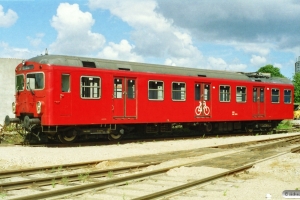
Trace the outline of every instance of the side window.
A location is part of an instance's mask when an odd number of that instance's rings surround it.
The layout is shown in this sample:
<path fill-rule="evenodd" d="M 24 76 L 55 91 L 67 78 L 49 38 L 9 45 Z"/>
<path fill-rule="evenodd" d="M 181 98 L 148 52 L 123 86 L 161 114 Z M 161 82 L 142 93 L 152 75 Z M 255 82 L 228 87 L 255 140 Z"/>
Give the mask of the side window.
<path fill-rule="evenodd" d="M 186 98 L 186 85 L 185 83 L 177 82 L 173 82 L 172 85 L 172 100 L 179 100 L 184 101 Z"/>
<path fill-rule="evenodd" d="M 253 88 L 253 102 L 264 102 L 264 88 L 255 88 L 257 87 Z"/>
<path fill-rule="evenodd" d="M 194 93 L 195 91 L 195 100 L 200 100 L 200 84 L 195 84 Z"/>
<path fill-rule="evenodd" d="M 220 95 L 219 93 L 220 97 L 220 102 L 230 102 L 230 86 L 226 86 L 222 85 L 224 86 L 220 86 Z"/>
<path fill-rule="evenodd" d="M 164 87 L 163 87 L 164 85 L 162 81 L 149 81 L 148 86 L 148 99 L 151 100 L 163 100 L 164 96 Z"/>
<path fill-rule="evenodd" d="M 284 103 L 286 103 L 290 104 L 291 102 L 291 90 L 287 89 L 285 89 L 284 92 Z"/>
<path fill-rule="evenodd" d="M 194 88 L 195 100 L 200 100 L 201 95 L 203 96 L 203 100 L 208 101 L 210 100 L 210 85 L 208 84 L 203 83 L 201 84 L 197 83 Z M 204 89 L 204 91 L 201 91 L 201 85 L 203 85 Z"/>
<path fill-rule="evenodd" d="M 81 78 L 81 98 L 88 99 L 99 99 L 101 95 L 100 92 L 101 90 L 100 85 L 100 77 L 84 76 L 82 77 Z"/>
<path fill-rule="evenodd" d="M 16 91 L 23 91 L 24 89 L 24 75 L 23 74 L 21 75 L 17 75 L 16 78 L 16 83 L 15 81 L 16 85 L 16 89 L 15 87 Z"/>
<path fill-rule="evenodd" d="M 238 86 L 236 89 L 236 102 L 246 102 L 246 87 L 242 86 Z"/>
<path fill-rule="evenodd" d="M 68 74 L 62 74 L 61 80 L 62 86 L 61 91 L 64 92 L 70 92 L 70 75 Z"/>
<path fill-rule="evenodd" d="M 131 79 L 127 81 L 127 85 L 128 89 L 127 94 L 127 98 L 134 99 L 135 97 L 135 80 L 131 80 Z"/>
<path fill-rule="evenodd" d="M 121 79 L 116 78 L 115 80 L 114 78 L 114 98 L 117 98 L 121 99 L 122 98 L 123 88 L 123 83 L 122 85 L 123 80 Z"/>
<path fill-rule="evenodd" d="M 264 88 L 261 88 L 260 91 L 260 102 L 264 102 L 264 95 L 265 97 L 264 92 Z"/>
<path fill-rule="evenodd" d="M 273 88 L 272 90 L 271 97 L 272 103 L 279 103 L 279 98 L 280 92 L 279 94 L 279 89 Z"/>

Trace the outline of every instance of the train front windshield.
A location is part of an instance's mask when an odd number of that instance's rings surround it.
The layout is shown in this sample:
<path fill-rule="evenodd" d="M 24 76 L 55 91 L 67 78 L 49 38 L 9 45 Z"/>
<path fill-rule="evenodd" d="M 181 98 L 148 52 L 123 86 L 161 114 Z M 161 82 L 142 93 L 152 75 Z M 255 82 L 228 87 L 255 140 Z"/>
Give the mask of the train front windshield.
<path fill-rule="evenodd" d="M 23 74 L 19 75 L 16 76 L 16 91 L 18 91 L 19 92 L 24 90 L 25 84 L 23 83 L 26 83 L 26 89 L 31 91 L 32 90 L 40 90 L 44 89 L 44 74 L 42 73 L 28 73 L 26 76 L 26 80 L 25 77 Z"/>

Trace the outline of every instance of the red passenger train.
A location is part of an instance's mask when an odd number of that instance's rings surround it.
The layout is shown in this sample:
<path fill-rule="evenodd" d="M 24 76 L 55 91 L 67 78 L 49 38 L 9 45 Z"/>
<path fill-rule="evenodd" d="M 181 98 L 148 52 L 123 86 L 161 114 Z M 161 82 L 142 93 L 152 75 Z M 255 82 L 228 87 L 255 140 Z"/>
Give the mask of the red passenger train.
<path fill-rule="evenodd" d="M 5 124 L 18 123 L 30 134 L 40 138 L 42 134 L 52 138 L 58 138 L 62 143 L 73 142 L 79 138 L 87 138 L 91 136 L 104 136 L 110 139 L 119 139 L 125 134 L 138 132 L 155 133 L 171 132 L 174 125 L 181 125 L 198 131 L 215 132 L 246 130 L 250 132 L 257 130 L 272 130 L 282 119 L 293 119 L 293 99 L 294 87 L 289 79 L 271 77 L 267 74 L 234 72 L 177 67 L 100 59 L 57 55 L 41 55 L 22 62 L 16 67 L 15 88 L 15 100 L 12 104 L 12 108 L 15 118 L 5 117 Z"/>

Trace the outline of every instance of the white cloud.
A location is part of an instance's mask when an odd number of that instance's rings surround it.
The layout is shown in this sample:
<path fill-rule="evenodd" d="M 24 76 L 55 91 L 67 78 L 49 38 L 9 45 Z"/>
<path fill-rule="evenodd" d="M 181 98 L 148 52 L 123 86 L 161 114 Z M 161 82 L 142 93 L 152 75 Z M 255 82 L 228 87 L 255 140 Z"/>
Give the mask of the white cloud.
<path fill-rule="evenodd" d="M 262 56 L 252 55 L 252 59 L 251 57 L 250 61 L 254 66 L 258 67 L 262 67 L 262 65 L 266 64 L 267 61 L 265 57 Z"/>
<path fill-rule="evenodd" d="M 134 46 L 129 44 L 130 43 L 126 40 L 122 40 L 119 44 L 116 44 L 112 42 L 109 43 L 109 46 L 106 46 L 98 55 L 99 57 L 107 59 L 119 60 L 123 60 L 135 62 L 143 62 L 143 58 L 135 53 L 131 51 L 134 49 Z"/>
<path fill-rule="evenodd" d="M 193 45 L 192 38 L 188 31 L 177 27 L 173 26 L 173 22 L 157 12 L 157 2 L 153 0 L 142 0 L 144 1 L 136 0 L 109 0 L 111 1 L 103 0 L 90 0 L 89 3 L 90 8 L 96 9 L 98 8 L 103 9 L 107 9 L 114 15 L 121 19 L 133 28 L 131 35 L 131 38 L 135 45 L 134 51 L 139 55 L 151 57 L 167 58 L 164 64 L 191 67 L 198 67 L 200 62 L 203 58 L 202 53 Z"/>
<path fill-rule="evenodd" d="M 247 53 L 254 53 L 259 54 L 263 56 L 267 56 L 270 52 L 270 49 L 272 45 L 264 43 L 265 44 L 259 43 L 232 43 L 229 45 L 233 45 L 238 50 L 242 50 Z"/>
<path fill-rule="evenodd" d="M 278 68 L 281 69 L 282 69 L 283 65 L 282 67 L 282 64 L 278 63 L 274 63 L 274 65 L 273 66 Z"/>
<path fill-rule="evenodd" d="M 3 6 L 0 5 L 0 27 L 9 27 L 11 26 L 17 21 L 18 17 L 17 13 L 10 9 L 5 13 L 3 10 Z"/>
<path fill-rule="evenodd" d="M 105 42 L 105 38 L 101 34 L 92 32 L 91 29 L 94 23 L 94 20 L 90 12 L 82 12 L 79 8 L 78 4 L 61 3 L 57 10 L 57 14 L 52 17 L 51 24 L 52 27 L 55 28 L 58 33 L 56 41 L 50 45 L 51 52 L 76 55 L 85 55 L 90 54 L 95 51 L 101 48 Z"/>
<path fill-rule="evenodd" d="M 31 45 L 31 46 L 36 47 L 40 46 L 42 44 L 42 40 L 45 34 L 43 33 L 40 33 L 36 34 L 34 38 L 28 36 L 27 38 L 29 41 Z"/>
<path fill-rule="evenodd" d="M 247 65 L 243 64 L 229 64 L 224 60 L 221 58 L 209 57 L 208 60 L 209 66 L 208 68 L 219 70 L 234 71 L 245 71 L 245 70 L 247 67 Z"/>
<path fill-rule="evenodd" d="M 20 59 L 24 58 L 32 57 L 32 52 L 28 51 L 30 50 L 26 48 L 21 48 L 11 47 L 8 43 L 4 42 L 0 42 L 0 57 L 5 58 L 20 58 Z"/>

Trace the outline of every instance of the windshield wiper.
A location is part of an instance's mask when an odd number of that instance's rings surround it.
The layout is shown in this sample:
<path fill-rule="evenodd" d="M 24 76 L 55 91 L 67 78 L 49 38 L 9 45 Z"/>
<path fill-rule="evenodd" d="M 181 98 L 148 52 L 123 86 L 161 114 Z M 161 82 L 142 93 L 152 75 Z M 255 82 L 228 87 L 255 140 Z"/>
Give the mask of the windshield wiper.
<path fill-rule="evenodd" d="M 29 82 L 28 81 L 27 86 L 29 89 L 32 95 L 35 95 L 34 91 L 31 89 Z"/>

